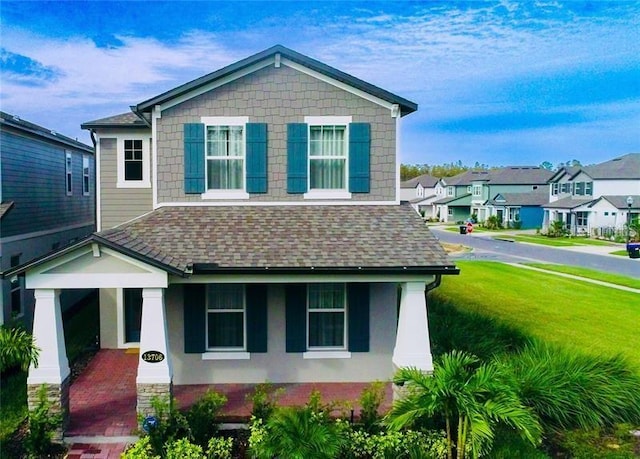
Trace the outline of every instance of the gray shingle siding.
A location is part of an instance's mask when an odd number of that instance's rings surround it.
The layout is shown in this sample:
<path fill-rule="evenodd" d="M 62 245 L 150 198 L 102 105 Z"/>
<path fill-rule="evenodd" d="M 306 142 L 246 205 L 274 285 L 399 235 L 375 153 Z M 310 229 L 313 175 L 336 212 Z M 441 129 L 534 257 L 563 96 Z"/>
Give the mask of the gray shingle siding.
<path fill-rule="evenodd" d="M 287 176 L 286 133 L 287 123 L 304 122 L 304 116 L 353 116 L 353 122 L 371 122 L 371 193 L 352 194 L 352 200 L 369 201 L 390 201 L 395 199 L 396 168 L 395 159 L 396 124 L 388 109 L 317 79 L 282 65 L 278 68 L 270 67 L 265 68 L 164 111 L 162 117 L 158 122 L 158 203 L 200 201 L 200 195 L 185 195 L 183 185 L 183 124 L 199 122 L 201 116 L 248 116 L 250 121 L 268 123 L 268 193 L 250 195 L 252 201 L 295 201 L 304 199 L 301 195 L 288 194 L 286 183 Z"/>
<path fill-rule="evenodd" d="M 117 144 L 115 138 L 100 138 L 100 147 L 101 186 L 100 201 L 100 210 L 101 228 L 106 229 L 120 224 L 152 210 L 152 188 L 117 188 Z"/>
<path fill-rule="evenodd" d="M 93 155 L 74 148 L 54 144 L 15 132 L 3 129 L 0 135 L 1 152 L 2 202 L 13 201 L 15 206 L 2 218 L 2 238 L 33 232 L 46 231 L 81 223 L 93 223 L 95 219 L 94 208 L 95 186 L 95 167 Z M 72 152 L 72 196 L 66 196 L 65 151 Z M 88 157 L 90 162 L 90 192 L 88 196 L 83 195 L 83 156 Z"/>

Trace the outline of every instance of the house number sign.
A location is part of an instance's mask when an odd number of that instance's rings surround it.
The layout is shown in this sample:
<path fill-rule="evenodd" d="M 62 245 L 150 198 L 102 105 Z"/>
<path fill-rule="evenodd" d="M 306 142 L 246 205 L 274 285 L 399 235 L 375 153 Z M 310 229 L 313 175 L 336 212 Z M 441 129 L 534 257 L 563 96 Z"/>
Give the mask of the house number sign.
<path fill-rule="evenodd" d="M 163 361 L 165 357 L 163 353 L 158 351 L 146 351 L 141 355 L 141 359 L 146 362 L 151 363 L 156 363 L 161 362 Z"/>

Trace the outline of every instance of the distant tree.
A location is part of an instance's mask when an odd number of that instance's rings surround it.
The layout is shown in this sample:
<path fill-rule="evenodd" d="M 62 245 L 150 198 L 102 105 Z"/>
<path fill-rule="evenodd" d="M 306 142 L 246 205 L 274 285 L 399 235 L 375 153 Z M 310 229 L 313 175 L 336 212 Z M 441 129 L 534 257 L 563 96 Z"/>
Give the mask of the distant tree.
<path fill-rule="evenodd" d="M 401 164 L 401 171 L 400 169 L 401 177 L 401 181 L 405 181 L 417 177 L 421 175 L 430 173 L 430 167 L 426 164 L 419 165 L 417 164 Z"/>
<path fill-rule="evenodd" d="M 548 161 L 545 161 L 541 163 L 539 167 L 540 167 L 547 170 L 553 170 L 553 165 L 552 163 Z"/>
<path fill-rule="evenodd" d="M 489 170 L 491 166 L 477 162 L 472 166 L 464 165 L 460 159 L 458 161 L 439 165 L 417 164 L 401 164 L 401 181 L 405 181 L 424 174 L 429 174 L 438 178 L 454 176 L 469 170 Z"/>

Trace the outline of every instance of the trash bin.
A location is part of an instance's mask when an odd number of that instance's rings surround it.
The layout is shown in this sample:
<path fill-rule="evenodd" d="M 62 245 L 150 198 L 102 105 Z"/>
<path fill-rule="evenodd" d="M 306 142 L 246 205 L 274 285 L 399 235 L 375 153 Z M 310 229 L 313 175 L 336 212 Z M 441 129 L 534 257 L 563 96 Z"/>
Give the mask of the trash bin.
<path fill-rule="evenodd" d="M 627 250 L 629 258 L 640 258 L 640 243 L 628 243 L 627 246 Z"/>
<path fill-rule="evenodd" d="M 467 234 L 467 226 L 465 225 L 461 225 L 460 224 L 459 229 L 460 234 Z"/>

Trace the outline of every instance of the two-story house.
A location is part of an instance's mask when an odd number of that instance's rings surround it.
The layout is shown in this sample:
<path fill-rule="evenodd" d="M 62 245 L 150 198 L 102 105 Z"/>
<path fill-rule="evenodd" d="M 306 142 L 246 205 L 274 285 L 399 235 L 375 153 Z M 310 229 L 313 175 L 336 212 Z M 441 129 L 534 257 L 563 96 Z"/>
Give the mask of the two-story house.
<path fill-rule="evenodd" d="M 466 220 L 471 217 L 472 184 L 485 179 L 488 173 L 487 171 L 475 171 L 469 170 L 451 177 L 442 178 L 439 183 L 445 196 L 432 202 L 432 214 L 442 222 L 453 222 Z"/>
<path fill-rule="evenodd" d="M 550 178 L 549 201 L 544 207 L 544 226 L 545 230 L 555 221 L 561 221 L 572 234 L 600 235 L 618 231 L 622 231 L 630 213 L 637 213 L 640 208 L 640 153 L 632 153 L 595 165 L 580 167 L 562 168 Z M 627 197 L 632 197 L 633 204 L 630 210 L 627 205 Z"/>
<path fill-rule="evenodd" d="M 294 382 L 355 382 L 390 379 L 396 367 L 413 366 L 428 372 L 432 369 L 425 292 L 437 286 L 441 276 L 458 272 L 416 212 L 399 198 L 399 132 L 402 118 L 418 109 L 414 103 L 282 46 L 278 45 L 133 106 L 132 112 L 82 124 L 96 138 L 98 165 L 98 232 L 74 246 L 21 268 L 37 297 L 35 336 L 47 345 L 38 368 L 30 368 L 28 385 L 45 383 L 58 390 L 63 404 L 69 372 L 57 305 L 59 291 L 83 285 L 100 288 L 100 343 L 103 348 L 140 348 L 137 382 L 138 412 L 145 412 L 153 395 L 171 393 L 172 385 L 227 383 Z"/>
<path fill-rule="evenodd" d="M 478 180 L 473 181 L 471 185 L 471 212 L 477 216 L 477 220 L 481 222 L 486 221 L 489 217 L 494 216 L 505 226 L 517 227 L 522 229 L 541 228 L 543 221 L 543 205 L 547 203 L 549 185 L 547 183 L 553 172 L 537 166 L 512 166 L 490 170 L 487 175 Z"/>
<path fill-rule="evenodd" d="M 433 217 L 433 208 L 432 203 L 444 196 L 444 189 L 440 179 L 429 174 L 424 174 L 406 181 L 401 182 L 400 193 L 400 199 L 403 201 L 408 201 L 416 211 L 418 211 L 423 218 L 428 219 Z"/>
<path fill-rule="evenodd" d="M 4 272 L 86 237 L 95 230 L 95 165 L 93 148 L 63 135 L 10 114 L 0 112 L 0 272 Z M 34 299 L 33 292 L 25 289 L 23 277 L 15 275 L 2 278 L 2 291 L 0 295 L 0 324 L 15 320 L 21 320 L 27 328 L 31 327 Z M 67 291 L 61 298 L 63 308 L 71 306 L 88 291 Z"/>

